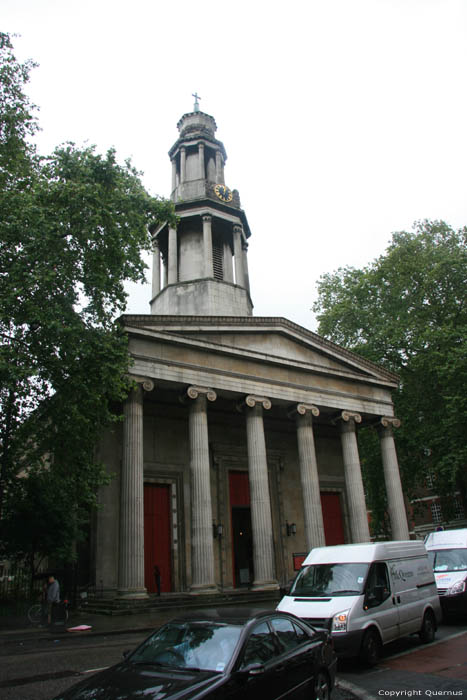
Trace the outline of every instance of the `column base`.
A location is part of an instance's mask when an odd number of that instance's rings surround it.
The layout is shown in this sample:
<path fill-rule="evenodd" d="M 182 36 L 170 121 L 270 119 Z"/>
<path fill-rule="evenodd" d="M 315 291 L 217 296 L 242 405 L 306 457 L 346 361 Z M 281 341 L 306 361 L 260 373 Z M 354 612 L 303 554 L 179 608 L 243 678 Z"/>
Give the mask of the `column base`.
<path fill-rule="evenodd" d="M 149 598 L 146 588 L 138 589 L 133 589 L 127 588 L 129 589 L 120 589 L 116 592 L 119 598 L 130 599 L 144 599 Z"/>
<path fill-rule="evenodd" d="M 278 582 L 274 580 L 269 581 L 254 581 L 251 587 L 250 591 L 256 591 L 279 590 L 280 586 Z"/>
<path fill-rule="evenodd" d="M 196 584 L 191 586 L 189 591 L 191 595 L 206 595 L 220 592 L 218 588 L 215 584 Z"/>

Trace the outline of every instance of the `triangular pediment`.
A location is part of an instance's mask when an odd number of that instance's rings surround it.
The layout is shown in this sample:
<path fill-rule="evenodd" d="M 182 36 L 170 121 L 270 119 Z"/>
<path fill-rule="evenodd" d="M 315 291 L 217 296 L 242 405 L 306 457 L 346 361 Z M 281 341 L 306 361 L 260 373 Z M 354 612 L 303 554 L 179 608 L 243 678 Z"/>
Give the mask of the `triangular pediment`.
<path fill-rule="evenodd" d="M 167 339 L 168 342 L 187 344 L 197 348 L 204 348 L 214 353 L 238 355 L 271 364 L 296 366 L 320 373 L 358 378 L 362 380 L 396 386 L 398 382 L 397 376 L 357 355 L 286 319 L 273 317 L 207 317 L 144 315 L 133 315 L 120 318 L 126 328 Z"/>

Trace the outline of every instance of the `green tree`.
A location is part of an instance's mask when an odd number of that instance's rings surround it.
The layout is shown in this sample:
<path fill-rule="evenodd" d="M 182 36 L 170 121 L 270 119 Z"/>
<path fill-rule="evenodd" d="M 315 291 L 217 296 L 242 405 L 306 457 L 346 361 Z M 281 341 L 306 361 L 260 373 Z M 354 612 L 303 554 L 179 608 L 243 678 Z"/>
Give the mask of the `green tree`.
<path fill-rule="evenodd" d="M 319 333 L 400 375 L 401 384 L 394 397 L 396 415 L 402 419 L 402 426 L 396 433 L 398 452 L 404 486 L 409 495 L 423 483 L 429 472 L 434 477 L 436 490 L 441 494 L 446 519 L 452 516 L 454 503 L 453 494 L 459 490 L 467 513 L 467 441 L 467 241 L 467 227 L 456 231 L 443 221 L 424 221 L 415 224 L 413 232 L 395 232 L 386 253 L 361 270 L 348 267 L 322 276 L 318 284 L 318 299 L 314 306 L 319 323 Z M 384 488 L 379 471 L 376 443 L 362 432 L 362 459 L 367 487 L 372 506 L 377 510 L 381 527 L 385 505 Z"/>
<path fill-rule="evenodd" d="M 0 546 L 8 556 L 33 556 L 38 553 L 57 554 L 69 558 L 88 511 L 94 503 L 97 489 L 106 479 L 103 467 L 95 459 L 95 447 L 104 427 L 118 418 L 118 406 L 128 391 L 128 344 L 115 319 L 126 305 L 125 280 L 143 281 L 146 266 L 141 254 L 151 248 L 150 225 L 167 220 L 176 222 L 172 203 L 146 193 L 138 173 L 129 162 L 118 164 L 114 149 L 101 156 L 94 147 L 80 148 L 70 143 L 59 147 L 48 157 L 39 157 L 31 141 L 37 129 L 35 110 L 24 92 L 33 63 L 20 64 L 15 58 L 10 35 L 0 34 L 0 307 L 0 515 L 3 525 L 0 535 Z M 27 521 L 26 510 L 49 523 L 49 537 L 32 538 L 19 523 Z M 65 539 L 56 529 L 58 516 L 67 521 Z"/>

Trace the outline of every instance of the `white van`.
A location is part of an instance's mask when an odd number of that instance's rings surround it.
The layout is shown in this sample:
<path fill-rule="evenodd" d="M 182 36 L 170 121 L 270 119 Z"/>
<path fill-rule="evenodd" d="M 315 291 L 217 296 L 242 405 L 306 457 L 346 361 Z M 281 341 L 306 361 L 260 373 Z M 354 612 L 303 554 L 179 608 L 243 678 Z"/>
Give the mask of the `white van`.
<path fill-rule="evenodd" d="M 418 633 L 423 642 L 432 642 L 441 615 L 441 610 L 433 573 L 424 544 L 416 541 L 395 541 L 383 543 L 343 545 L 315 548 L 307 556 L 288 593 L 282 599 L 276 609 L 293 613 L 314 626 L 327 628 L 331 631 L 335 649 L 339 656 L 346 657 L 358 656 L 368 664 L 376 664 L 380 656 L 382 645 L 409 634 Z"/>
<path fill-rule="evenodd" d="M 460 613 L 467 613 L 467 529 L 458 529 L 435 532 L 428 535 L 425 541 L 425 545 L 433 568 L 437 587 L 443 613 L 447 616 Z"/>

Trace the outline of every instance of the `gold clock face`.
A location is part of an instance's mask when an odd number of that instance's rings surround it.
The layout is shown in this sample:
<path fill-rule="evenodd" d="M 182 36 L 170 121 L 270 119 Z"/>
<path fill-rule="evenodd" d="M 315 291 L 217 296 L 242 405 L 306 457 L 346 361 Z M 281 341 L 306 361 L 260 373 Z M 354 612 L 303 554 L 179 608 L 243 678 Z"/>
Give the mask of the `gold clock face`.
<path fill-rule="evenodd" d="M 216 184 L 214 188 L 215 193 L 218 198 L 225 202 L 231 202 L 233 197 L 232 192 L 229 188 L 224 185 L 220 184 Z"/>

